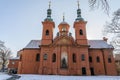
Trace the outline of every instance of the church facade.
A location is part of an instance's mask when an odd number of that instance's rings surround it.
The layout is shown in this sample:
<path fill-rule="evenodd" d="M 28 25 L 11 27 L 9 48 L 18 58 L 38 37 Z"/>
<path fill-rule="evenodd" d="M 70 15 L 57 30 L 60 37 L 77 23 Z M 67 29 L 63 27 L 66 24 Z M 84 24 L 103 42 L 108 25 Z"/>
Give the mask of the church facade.
<path fill-rule="evenodd" d="M 63 21 L 58 25 L 59 31 L 54 39 L 53 35 L 53 31 L 55 27 L 55 24 L 52 18 L 51 17 L 51 13 L 52 11 L 49 6 L 49 8 L 47 11 L 47 18 L 42 22 L 43 26 L 42 35 L 42 39 L 40 40 L 31 40 L 26 47 L 21 50 L 20 53 L 20 58 L 18 66 L 18 74 L 39 74 L 50 75 L 48 74 L 55 75 L 117 75 L 116 69 L 115 66 L 115 62 L 113 56 L 113 49 L 114 49 L 111 45 L 107 44 L 107 39 L 105 38 L 102 39 L 104 40 L 88 40 L 86 34 L 86 26 L 87 22 L 81 17 L 81 10 L 78 6 L 77 13 L 77 17 L 74 22 L 73 27 L 75 31 L 75 38 L 73 38 L 72 33 L 69 32 L 70 25 L 64 20 L 64 15 L 63 17 Z"/>

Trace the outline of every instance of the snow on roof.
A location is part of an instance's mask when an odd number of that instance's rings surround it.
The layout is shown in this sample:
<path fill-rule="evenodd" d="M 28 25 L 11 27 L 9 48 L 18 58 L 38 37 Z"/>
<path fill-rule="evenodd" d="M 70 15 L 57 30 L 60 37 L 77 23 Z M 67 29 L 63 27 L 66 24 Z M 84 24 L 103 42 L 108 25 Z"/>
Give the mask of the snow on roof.
<path fill-rule="evenodd" d="M 108 44 L 106 41 L 102 40 L 88 40 L 88 45 L 90 45 L 90 48 L 100 49 L 101 48 L 113 48 L 113 46 Z M 39 47 L 41 44 L 41 40 L 31 40 L 25 48 L 39 48 Z"/>
<path fill-rule="evenodd" d="M 10 58 L 10 60 L 19 60 L 21 58 L 19 57 L 13 57 L 15 58 Z"/>
<path fill-rule="evenodd" d="M 39 40 L 31 40 L 25 48 L 39 48 L 39 45 L 41 45 L 41 41 Z"/>
<path fill-rule="evenodd" d="M 113 46 L 108 44 L 106 41 L 102 40 L 88 40 L 88 44 L 90 45 L 90 48 L 98 48 L 96 49 L 103 48 L 113 48 Z"/>

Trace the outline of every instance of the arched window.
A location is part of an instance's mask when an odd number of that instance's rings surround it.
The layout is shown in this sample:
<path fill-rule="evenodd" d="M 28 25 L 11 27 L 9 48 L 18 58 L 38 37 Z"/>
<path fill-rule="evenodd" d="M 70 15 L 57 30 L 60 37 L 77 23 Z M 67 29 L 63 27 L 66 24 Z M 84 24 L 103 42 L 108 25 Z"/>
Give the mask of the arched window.
<path fill-rule="evenodd" d="M 64 59 L 63 57 L 62 62 L 61 68 L 67 69 L 67 63 L 65 57 Z"/>
<path fill-rule="evenodd" d="M 38 54 L 40 53 L 36 54 L 36 61 L 40 61 L 40 54 Z"/>
<path fill-rule="evenodd" d="M 20 56 L 20 60 L 22 60 L 22 53 Z"/>
<path fill-rule="evenodd" d="M 100 62 L 100 59 L 97 55 L 96 60 L 98 62 Z"/>
<path fill-rule="evenodd" d="M 85 55 L 83 53 L 81 56 L 81 60 L 84 61 L 85 61 Z"/>
<path fill-rule="evenodd" d="M 110 57 L 108 59 L 108 63 L 111 63 L 112 61 Z"/>
<path fill-rule="evenodd" d="M 76 61 L 76 56 L 74 52 L 72 57 L 74 64 Z"/>
<path fill-rule="evenodd" d="M 47 60 L 47 54 L 44 54 L 43 57 L 44 60 Z"/>
<path fill-rule="evenodd" d="M 46 35 L 49 35 L 49 30 L 46 30 Z"/>
<path fill-rule="evenodd" d="M 89 62 L 92 62 L 92 58 L 93 57 L 89 56 Z"/>
<path fill-rule="evenodd" d="M 84 30 L 80 29 L 79 34 L 82 35 L 83 35 L 83 31 Z"/>
<path fill-rule="evenodd" d="M 67 69 L 68 67 L 68 56 L 67 52 L 63 51 L 62 53 L 61 51 L 61 68 Z"/>
<path fill-rule="evenodd" d="M 56 62 L 56 55 L 55 52 L 52 56 L 52 62 Z"/>

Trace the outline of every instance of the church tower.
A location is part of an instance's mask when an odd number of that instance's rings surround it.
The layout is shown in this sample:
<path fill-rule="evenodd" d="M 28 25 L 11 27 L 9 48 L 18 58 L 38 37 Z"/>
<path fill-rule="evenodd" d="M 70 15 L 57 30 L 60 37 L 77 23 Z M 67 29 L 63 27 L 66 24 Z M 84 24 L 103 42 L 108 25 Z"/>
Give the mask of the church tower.
<path fill-rule="evenodd" d="M 63 20 L 58 26 L 60 35 L 68 35 L 70 25 L 69 27 L 69 25 L 66 21 L 65 23 L 65 18 L 63 13 Z"/>
<path fill-rule="evenodd" d="M 86 30 L 86 23 L 88 22 L 84 21 L 84 20 L 81 16 L 81 9 L 79 7 L 79 2 L 78 0 L 78 5 L 77 14 L 77 18 L 75 20 L 74 25 L 75 33 L 75 37 L 77 44 L 86 45 L 87 45 L 87 41 Z"/>
<path fill-rule="evenodd" d="M 55 25 L 52 18 L 51 17 L 52 10 L 50 8 L 51 4 L 50 3 L 52 2 L 49 2 L 49 9 L 47 11 L 47 18 L 42 22 L 43 26 L 42 39 L 42 40 L 41 44 L 44 45 L 48 45 L 52 43 L 53 37 L 53 30 L 55 26 Z"/>

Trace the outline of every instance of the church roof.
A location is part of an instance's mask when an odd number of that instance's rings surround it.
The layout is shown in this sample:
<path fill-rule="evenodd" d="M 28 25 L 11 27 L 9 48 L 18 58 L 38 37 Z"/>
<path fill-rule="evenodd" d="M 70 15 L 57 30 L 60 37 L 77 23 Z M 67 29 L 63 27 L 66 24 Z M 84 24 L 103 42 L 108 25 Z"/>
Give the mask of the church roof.
<path fill-rule="evenodd" d="M 69 24 L 67 22 L 63 21 L 59 24 Z"/>
<path fill-rule="evenodd" d="M 106 41 L 102 40 L 88 40 L 88 45 L 90 45 L 90 48 L 93 49 L 107 48 L 113 48 L 113 46 L 108 44 Z M 41 40 L 31 40 L 27 45 L 25 48 L 39 48 L 39 47 L 41 44 Z"/>
<path fill-rule="evenodd" d="M 107 41 L 101 40 L 88 40 L 88 44 L 90 45 L 90 48 L 96 48 L 94 49 L 105 48 L 112 48 L 114 47 L 106 42 Z"/>
<path fill-rule="evenodd" d="M 41 40 L 31 40 L 26 46 L 25 48 L 39 48 L 39 47 L 41 44 Z"/>

